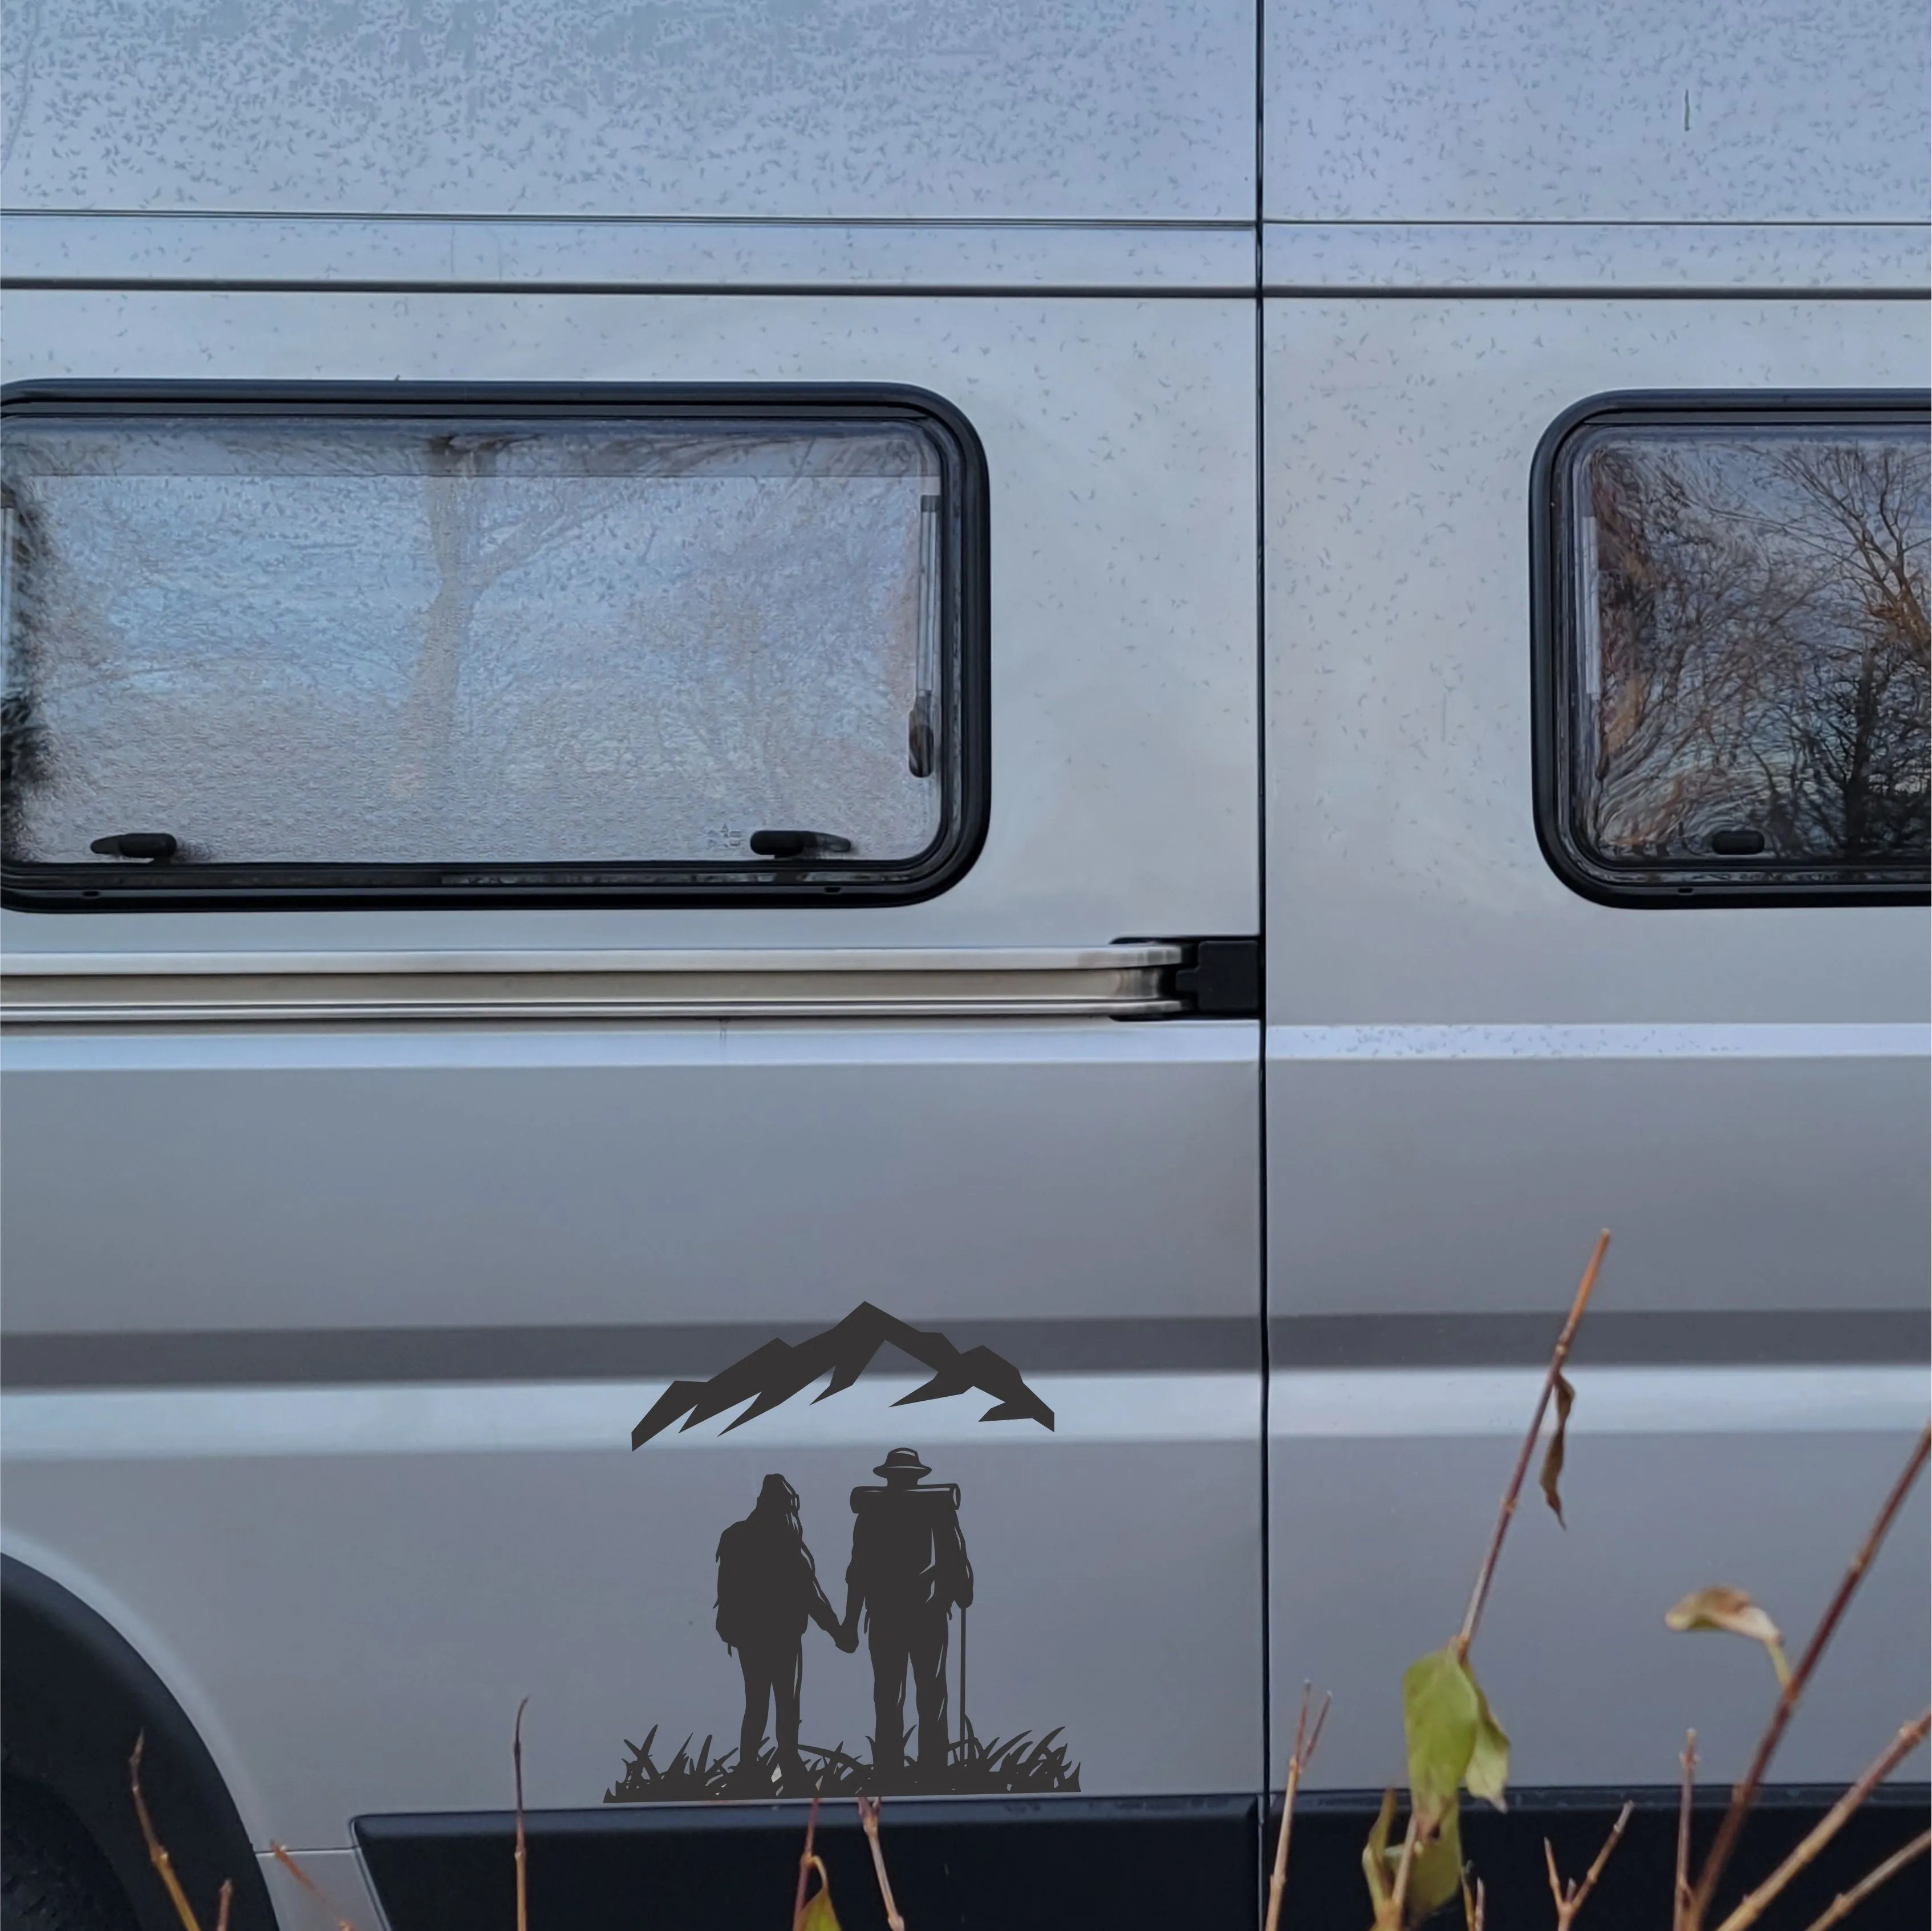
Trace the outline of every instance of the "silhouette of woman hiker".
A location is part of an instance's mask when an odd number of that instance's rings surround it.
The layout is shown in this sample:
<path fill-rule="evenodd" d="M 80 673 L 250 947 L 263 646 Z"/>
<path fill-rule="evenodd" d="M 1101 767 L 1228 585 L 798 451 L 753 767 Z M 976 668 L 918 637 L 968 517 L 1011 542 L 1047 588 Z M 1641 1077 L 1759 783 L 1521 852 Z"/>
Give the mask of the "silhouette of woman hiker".
<path fill-rule="evenodd" d="M 799 1753 L 802 1639 L 808 1621 L 816 1621 L 848 1654 L 856 1649 L 856 1638 L 842 1630 L 816 1574 L 814 1561 L 803 1539 L 797 1493 L 781 1474 L 766 1475 L 750 1515 L 724 1528 L 718 1547 L 717 1632 L 740 1662 L 746 1695 L 735 1781 L 767 1794 L 759 1765 L 768 1706 L 775 1702 L 777 1765 L 783 1788 L 794 1794 L 811 1786 Z"/>
<path fill-rule="evenodd" d="M 880 1789 L 886 1779 L 904 1780 L 904 1690 L 910 1668 L 917 1717 L 919 1782 L 932 1788 L 943 1783 L 949 1762 L 946 1664 L 950 1619 L 955 1604 L 964 1610 L 973 1601 L 973 1576 L 958 1517 L 959 1491 L 956 1485 L 917 1486 L 931 1471 L 910 1448 L 895 1448 L 875 1471 L 886 1486 L 854 1489 L 850 1499 L 855 1517 L 846 1615 L 840 1633 L 841 1648 L 855 1648 L 861 1610 L 865 1611 L 874 1690 L 874 1771 Z"/>

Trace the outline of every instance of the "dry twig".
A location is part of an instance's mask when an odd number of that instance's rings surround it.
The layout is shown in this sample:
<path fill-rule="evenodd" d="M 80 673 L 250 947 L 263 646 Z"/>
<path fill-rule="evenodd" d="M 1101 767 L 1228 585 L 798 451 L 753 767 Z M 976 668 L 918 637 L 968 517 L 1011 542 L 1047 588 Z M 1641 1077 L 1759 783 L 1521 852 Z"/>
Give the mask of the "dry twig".
<path fill-rule="evenodd" d="M 1852 1596 L 1932 1450 L 1932 1425 L 1921 1433 L 1908 1462 L 1847 1569 L 1780 1696 L 1743 1777 L 1735 1787 L 1719 1831 L 1703 1862 L 1692 1897 L 1684 1914 L 1682 1931 L 1699 1931 L 1760 1785 L 1790 1717 Z"/>
<path fill-rule="evenodd" d="M 1683 1931 L 1684 1914 L 1690 1900 L 1689 1858 L 1693 1803 L 1697 1760 L 1696 1745 L 1696 1735 L 1694 1729 L 1687 1731 L 1684 1749 L 1680 1758 L 1682 1774 L 1678 1826 L 1672 1922 L 1672 1931 Z"/>
<path fill-rule="evenodd" d="M 199 1922 L 173 1869 L 170 1855 L 155 1831 L 146 1804 L 140 1779 L 140 1768 L 145 1747 L 144 1730 L 138 1735 L 129 1762 L 131 1795 L 142 1834 L 152 1867 L 158 1873 L 184 1931 L 201 1931 Z M 227 1888 L 224 1886 L 223 1917 L 225 1922 Z"/>
<path fill-rule="evenodd" d="M 514 1854 L 516 1920 L 517 1931 L 528 1931 L 526 1883 L 526 1849 L 521 1737 L 521 1722 L 529 1699 L 526 1696 L 518 1705 L 513 1731 L 513 1762 L 515 1801 L 515 1838 Z"/>
<path fill-rule="evenodd" d="M 270 1848 L 272 1855 L 336 1921 L 338 1931 L 356 1931 L 352 1922 L 338 1912 L 334 1906 L 316 1882 L 282 1844 L 272 1840 Z"/>
<path fill-rule="evenodd" d="M 1300 1780 L 1316 1746 L 1330 1707 L 1330 1698 L 1325 1693 L 1311 1732 L 1308 1723 L 1312 1684 L 1304 1682 L 1287 1774 L 1284 1813 L 1278 1837 L 1270 1881 L 1264 1931 L 1277 1931 L 1285 1885 L 1292 1817 Z"/>
<path fill-rule="evenodd" d="M 1611 1238 L 1606 1229 L 1600 1233 L 1567 1318 L 1556 1342 L 1528 1430 L 1505 1492 L 1492 1537 L 1478 1573 L 1462 1624 L 1452 1646 L 1459 1660 L 1466 1658 L 1486 1603 L 1504 1539 L 1518 1505 L 1520 1493 L 1550 1403 L 1591 1296 Z"/>
<path fill-rule="evenodd" d="M 1932 1708 L 1901 1728 L 1889 1745 L 1762 1884 L 1753 1891 L 1721 1922 L 1718 1931 L 1747 1931 L 1802 1869 L 1810 1863 L 1883 1779 L 1932 1732 Z"/>
<path fill-rule="evenodd" d="M 1557 1909 L 1557 1931 L 1568 1931 L 1599 1880 L 1603 1870 L 1621 1839 L 1634 1811 L 1634 1802 L 1626 1801 L 1607 1837 L 1580 1885 L 1573 1882 L 1566 1887 L 1558 1874 L 1552 1848 L 1546 1837 L 1544 1843 L 1549 1885 Z"/>
<path fill-rule="evenodd" d="M 1478 1571 L 1461 1626 L 1448 1648 L 1457 1665 L 1464 1666 L 1492 1587 L 1503 1543 L 1520 1502 L 1521 1491 L 1551 1402 L 1597 1282 L 1611 1237 L 1606 1229 L 1598 1236 L 1556 1343 L 1528 1431 L 1504 1493 L 1495 1526 Z M 1425 1846 L 1425 1837 L 1413 1801 L 1390 1891 L 1384 1899 L 1378 1891 L 1378 1924 L 1402 1924 L 1418 1858 Z"/>
<path fill-rule="evenodd" d="M 1388 1922 L 1399 1931 L 1406 1915 L 1407 1897 L 1416 1856 L 1421 1846 L 1418 1817 L 1412 1804 L 1389 1900 Z"/>
<path fill-rule="evenodd" d="M 1922 1833 L 1886 1859 L 1850 1890 L 1840 1893 L 1825 1912 L 1815 1919 L 1808 1931 L 1828 1931 L 1828 1927 L 1838 1924 L 1902 1868 L 1932 1847 L 1932 1829 Z"/>
<path fill-rule="evenodd" d="M 860 1820 L 868 1841 L 890 1931 L 906 1931 L 905 1922 L 897 1910 L 885 1866 L 879 1831 L 880 1802 L 877 1797 L 861 1796 L 856 1800 Z"/>
<path fill-rule="evenodd" d="M 1469 1879 L 1466 1873 L 1462 1883 L 1462 1894 L 1466 1916 L 1466 1931 L 1484 1931 L 1486 1911 L 1486 1895 L 1483 1881 L 1478 1877 L 1474 1881 L 1472 1896 Z"/>
<path fill-rule="evenodd" d="M 814 1856 L 814 1846 L 816 1823 L 820 1807 L 820 1796 L 814 1792 L 808 1814 L 807 1831 L 796 1885 L 792 1924 L 794 1931 L 797 1931 L 805 1909 L 809 1874 L 819 1861 Z"/>

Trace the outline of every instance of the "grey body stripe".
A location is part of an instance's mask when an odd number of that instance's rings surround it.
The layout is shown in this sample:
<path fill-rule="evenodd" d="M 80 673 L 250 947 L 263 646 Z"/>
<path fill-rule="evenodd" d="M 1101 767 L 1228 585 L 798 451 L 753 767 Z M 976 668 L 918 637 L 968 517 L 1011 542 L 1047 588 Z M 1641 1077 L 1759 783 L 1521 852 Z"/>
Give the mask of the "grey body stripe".
<path fill-rule="evenodd" d="M 1648 1312 L 1594 1310 L 1578 1335 L 1573 1358 L 1582 1365 L 1653 1366 L 1826 1366 L 1922 1363 L 1932 1354 L 1932 1310 L 1890 1309 Z M 1277 1369 L 1483 1367 L 1540 1365 L 1546 1361 L 1562 1319 L 1559 1312 L 1539 1313 L 1321 1315 L 1276 1318 L 1269 1325 L 1273 1365 Z"/>
<path fill-rule="evenodd" d="M 801 1343 L 820 1330 L 812 1323 L 32 1334 L 9 1337 L 0 1354 L 0 1386 L 14 1388 L 152 1387 L 479 1381 L 632 1381 L 710 1375 L 772 1338 Z M 943 1315 L 921 1315 L 920 1325 L 939 1327 L 961 1348 L 985 1345 L 1030 1372 L 1240 1371 L 1258 1368 L 1258 1336 L 1251 1318 L 1229 1318 L 953 1322 Z M 882 1369 L 898 1359 L 890 1350 L 880 1357 Z"/>
<path fill-rule="evenodd" d="M 0 1355 L 0 1386 L 20 1390 L 641 1380 L 710 1375 L 768 1339 L 802 1341 L 817 1330 L 810 1324 L 676 1325 L 21 1334 L 8 1337 Z M 1924 1309 L 1603 1313 L 1594 1316 L 1577 1344 L 1576 1360 L 1598 1365 L 1824 1366 L 1924 1362 L 1932 1352 L 1932 1314 Z M 1552 1314 L 1454 1314 L 1278 1316 L 1268 1324 L 1274 1366 L 1282 1369 L 1510 1367 L 1545 1361 L 1558 1321 Z M 964 1322 L 927 1317 L 961 1346 L 987 1345 L 1030 1372 L 1240 1372 L 1258 1367 L 1255 1324 L 1240 1317 Z"/>

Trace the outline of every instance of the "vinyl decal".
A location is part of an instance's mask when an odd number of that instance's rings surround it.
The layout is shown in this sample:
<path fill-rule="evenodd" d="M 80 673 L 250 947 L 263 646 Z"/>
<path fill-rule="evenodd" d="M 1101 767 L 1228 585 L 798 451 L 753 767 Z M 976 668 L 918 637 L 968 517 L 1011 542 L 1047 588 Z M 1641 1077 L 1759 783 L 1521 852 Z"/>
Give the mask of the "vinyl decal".
<path fill-rule="evenodd" d="M 803 1533 L 798 1493 L 783 1474 L 766 1474 L 746 1516 L 724 1526 L 716 1549 L 715 1628 L 742 1672 L 744 1699 L 736 1747 L 715 1753 L 712 1735 L 693 1753 L 688 1737 L 662 1767 L 654 1762 L 655 1726 L 640 1744 L 626 1742 L 630 1759 L 604 1800 L 613 1803 L 858 1793 L 989 1794 L 1078 1790 L 1079 1774 L 1057 1730 L 981 1741 L 967 1715 L 968 1616 L 975 1592 L 958 1484 L 940 1481 L 914 1449 L 893 1447 L 849 1495 L 853 1522 L 842 1613 L 834 1608 Z M 962 1351 L 940 1333 L 916 1329 L 866 1302 L 824 1333 L 796 1346 L 775 1339 L 705 1382 L 674 1381 L 632 1432 L 634 1450 L 680 1420 L 685 1429 L 743 1404 L 728 1433 L 829 1377 L 818 1401 L 851 1387 L 887 1342 L 930 1369 L 933 1375 L 896 1406 L 978 1390 L 995 1398 L 983 1422 L 1030 1420 L 1051 1431 L 1054 1415 L 1012 1364 L 983 1346 Z M 872 1675 L 874 1727 L 866 1761 L 843 1747 L 806 1744 L 800 1735 L 806 1636 L 815 1624 L 843 1659 L 864 1651 Z"/>
<path fill-rule="evenodd" d="M 682 1415 L 686 1429 L 746 1400 L 752 1405 L 727 1427 L 727 1432 L 777 1407 L 824 1375 L 832 1378 L 817 1399 L 821 1401 L 852 1386 L 887 1341 L 934 1371 L 932 1378 L 895 1405 L 950 1396 L 976 1387 L 999 1398 L 982 1421 L 1032 1419 L 1051 1431 L 1054 1414 L 1028 1387 L 1012 1365 L 983 1346 L 962 1352 L 938 1333 L 915 1329 L 866 1301 L 826 1332 L 796 1346 L 775 1339 L 704 1383 L 675 1381 L 632 1432 L 632 1447 L 638 1448 Z"/>

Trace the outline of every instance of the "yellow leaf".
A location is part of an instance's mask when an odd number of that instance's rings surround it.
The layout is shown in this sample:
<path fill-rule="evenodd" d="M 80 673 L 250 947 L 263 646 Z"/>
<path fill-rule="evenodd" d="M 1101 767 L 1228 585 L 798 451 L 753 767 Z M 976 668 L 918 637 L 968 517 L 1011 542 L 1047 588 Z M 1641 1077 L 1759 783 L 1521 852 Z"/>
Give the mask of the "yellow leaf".
<path fill-rule="evenodd" d="M 828 1882 L 822 1861 L 815 1858 L 812 1861 L 818 1876 L 819 1887 L 806 1903 L 794 1931 L 842 1931 L 830 1900 Z"/>
<path fill-rule="evenodd" d="M 798 1931 L 840 1931 L 839 1925 L 829 1897 L 829 1892 L 821 1889 L 808 1900 L 800 1918 Z"/>
<path fill-rule="evenodd" d="M 1378 1927 L 1384 1922 L 1390 1899 L 1390 1839 L 1396 1808 L 1396 1793 L 1392 1789 L 1385 1790 L 1380 1810 L 1362 1854 L 1363 1870 L 1370 1891 Z"/>
<path fill-rule="evenodd" d="M 1477 1693 L 1478 1711 L 1475 1738 L 1465 1778 L 1465 1785 L 1471 1795 L 1502 1810 L 1508 1809 L 1504 1797 L 1509 1768 L 1510 1739 L 1495 1717 L 1472 1674 L 1469 1678 Z"/>
<path fill-rule="evenodd" d="M 1418 1846 L 1412 1861 L 1405 1906 L 1406 1922 L 1414 1927 L 1458 1896 L 1461 1888 L 1462 1861 L 1460 1836 L 1460 1808 L 1452 1802 L 1435 1837 Z"/>
<path fill-rule="evenodd" d="M 1426 1654 L 1409 1666 L 1403 1678 L 1403 1707 L 1412 1804 L 1425 1830 L 1434 1830 L 1454 1804 L 1474 1749 L 1480 1698 L 1474 1684 L 1452 1648 Z"/>
<path fill-rule="evenodd" d="M 1567 1379 L 1558 1372 L 1555 1381 L 1556 1420 L 1541 1465 L 1540 1480 L 1544 1497 L 1562 1526 L 1566 1527 L 1558 1486 L 1565 1462 L 1567 1426 L 1574 1402 L 1574 1390 Z"/>

